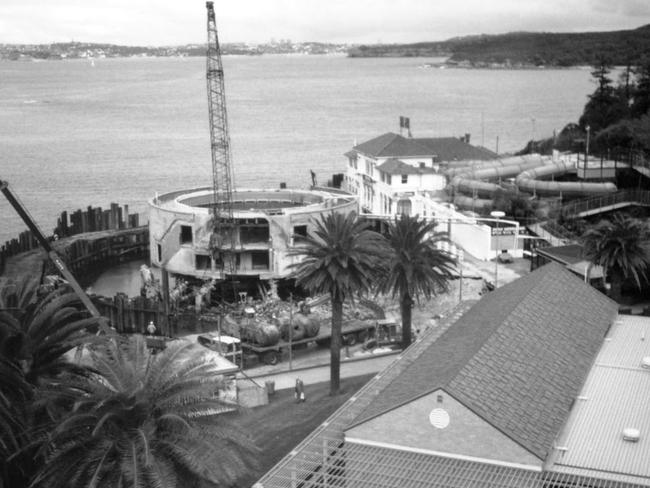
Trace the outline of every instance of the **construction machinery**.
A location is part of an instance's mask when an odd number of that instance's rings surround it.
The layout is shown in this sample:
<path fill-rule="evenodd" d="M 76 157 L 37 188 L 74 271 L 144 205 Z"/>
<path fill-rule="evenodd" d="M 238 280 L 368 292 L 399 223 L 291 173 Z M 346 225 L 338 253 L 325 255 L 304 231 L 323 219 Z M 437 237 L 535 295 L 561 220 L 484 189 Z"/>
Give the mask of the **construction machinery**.
<path fill-rule="evenodd" d="M 215 264 L 221 269 L 222 279 L 235 274 L 236 264 L 236 229 L 233 214 L 233 180 L 230 143 L 225 96 L 224 74 L 212 0 L 206 3 L 207 13 L 207 26 L 208 38 L 206 71 L 209 115 L 213 179 L 213 227 L 210 245 Z"/>
<path fill-rule="evenodd" d="M 107 328 L 107 320 L 100 313 L 69 270 L 62 259 L 56 252 L 48 240 L 24 206 L 13 193 L 9 187 L 9 183 L 0 179 L 0 189 L 6 198 L 13 207 L 43 248 L 47 251 L 48 256 L 59 272 L 63 275 L 83 304 L 93 317 L 100 319 L 100 325 Z"/>

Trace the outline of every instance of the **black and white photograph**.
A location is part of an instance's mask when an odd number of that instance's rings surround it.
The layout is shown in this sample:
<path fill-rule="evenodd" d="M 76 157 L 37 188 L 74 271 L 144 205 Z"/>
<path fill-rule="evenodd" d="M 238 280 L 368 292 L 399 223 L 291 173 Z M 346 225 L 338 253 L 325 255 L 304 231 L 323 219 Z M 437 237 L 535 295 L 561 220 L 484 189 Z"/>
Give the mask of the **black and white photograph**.
<path fill-rule="evenodd" d="M 134 0 L 1 0 L 0 15 L 0 488 L 650 488 L 650 2 L 643 0 L 330 0 Z"/>

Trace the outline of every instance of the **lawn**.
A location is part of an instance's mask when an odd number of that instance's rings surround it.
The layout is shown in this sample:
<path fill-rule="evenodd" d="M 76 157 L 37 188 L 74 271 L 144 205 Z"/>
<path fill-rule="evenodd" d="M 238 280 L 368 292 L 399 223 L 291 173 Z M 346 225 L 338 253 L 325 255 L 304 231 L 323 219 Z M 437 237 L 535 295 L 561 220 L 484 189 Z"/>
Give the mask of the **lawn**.
<path fill-rule="evenodd" d="M 271 397 L 268 405 L 251 409 L 241 415 L 237 423 L 251 435 L 262 452 L 259 458 L 260 468 L 237 482 L 238 487 L 249 487 L 278 462 L 309 434 L 341 406 L 351 396 L 369 381 L 375 375 L 366 375 L 352 378 L 341 379 L 341 393 L 333 397 L 329 395 L 329 381 L 305 386 L 305 403 L 295 403 L 293 389 L 278 390 Z"/>

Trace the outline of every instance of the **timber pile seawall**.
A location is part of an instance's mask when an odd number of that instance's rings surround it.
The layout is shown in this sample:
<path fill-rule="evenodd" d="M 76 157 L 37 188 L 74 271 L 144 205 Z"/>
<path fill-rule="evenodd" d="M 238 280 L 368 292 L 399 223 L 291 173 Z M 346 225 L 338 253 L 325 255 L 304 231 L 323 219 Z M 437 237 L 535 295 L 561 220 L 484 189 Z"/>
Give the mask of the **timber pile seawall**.
<path fill-rule="evenodd" d="M 129 214 L 128 207 L 112 203 L 107 210 L 90 207 L 70 213 L 64 211 L 60 215 L 55 229 L 48 239 L 82 287 L 90 285 L 102 271 L 117 263 L 139 259 L 147 261 L 149 257 L 149 230 L 147 225 L 140 225 L 139 214 Z M 120 333 L 147 333 L 147 324 L 152 321 L 156 326 L 156 336 L 172 337 L 180 330 L 191 332 L 200 332 L 206 330 L 216 330 L 218 320 L 190 310 L 179 310 L 177 304 L 172 303 L 172 308 L 167 315 L 161 300 L 142 297 L 129 297 L 121 292 L 113 297 L 91 295 L 90 297 L 102 315 L 108 318 L 112 326 Z M 31 231 L 24 231 L 17 238 L 7 241 L 0 249 L 0 277 L 16 280 L 25 277 L 33 277 L 42 282 L 44 275 L 58 275 L 57 271 L 36 238 Z"/>
<path fill-rule="evenodd" d="M 81 284 L 85 286 L 101 271 L 116 263 L 141 258 L 147 258 L 149 254 L 149 238 L 147 225 L 141 226 L 138 214 L 129 214 L 127 205 L 123 207 L 112 202 L 109 209 L 95 208 L 90 206 L 84 210 L 78 210 L 69 214 L 65 211 L 61 213 L 52 235 L 48 237 L 52 245 Z M 28 275 L 42 277 L 48 274 L 56 274 L 55 269 L 31 231 L 24 231 L 17 238 L 7 241 L 0 249 L 0 275 L 15 278 Z"/>

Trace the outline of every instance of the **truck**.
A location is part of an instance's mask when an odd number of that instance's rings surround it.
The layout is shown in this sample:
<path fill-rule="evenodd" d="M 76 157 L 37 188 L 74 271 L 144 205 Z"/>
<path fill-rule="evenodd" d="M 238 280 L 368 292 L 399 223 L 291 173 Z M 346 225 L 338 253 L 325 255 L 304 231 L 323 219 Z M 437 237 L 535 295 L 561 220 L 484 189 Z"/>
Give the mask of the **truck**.
<path fill-rule="evenodd" d="M 381 319 L 376 321 L 376 333 L 373 337 L 369 337 L 363 344 L 362 349 L 366 351 L 376 351 L 379 349 L 397 349 L 401 347 L 402 335 L 401 327 L 392 319 Z"/>
<path fill-rule="evenodd" d="M 322 347 L 329 346 L 331 338 L 331 325 L 327 323 L 321 323 L 319 332 L 315 336 L 293 341 L 281 339 L 273 345 L 261 345 L 249 340 L 232 338 L 232 337 L 214 333 L 201 334 L 198 338 L 199 343 L 213 350 L 222 351 L 229 356 L 241 360 L 238 364 L 243 365 L 247 357 L 253 356 L 260 362 L 269 365 L 274 365 L 278 363 L 284 351 L 305 347 L 308 343 L 313 342 Z M 344 322 L 342 326 L 342 345 L 350 346 L 360 343 L 364 343 L 367 339 L 375 337 L 377 320 L 366 320 L 353 319 Z"/>

